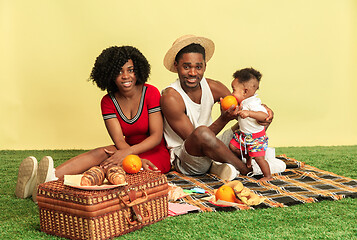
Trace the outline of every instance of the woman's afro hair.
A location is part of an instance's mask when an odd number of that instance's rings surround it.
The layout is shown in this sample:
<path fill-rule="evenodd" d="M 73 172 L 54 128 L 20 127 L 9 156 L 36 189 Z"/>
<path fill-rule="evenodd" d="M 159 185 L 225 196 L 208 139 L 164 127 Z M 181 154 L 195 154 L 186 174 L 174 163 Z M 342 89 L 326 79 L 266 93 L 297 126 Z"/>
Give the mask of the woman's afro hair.
<path fill-rule="evenodd" d="M 113 93 L 119 90 L 114 82 L 117 78 L 123 66 L 123 65 L 127 63 L 130 58 L 133 62 L 134 66 L 134 71 L 136 78 L 136 85 L 142 84 L 147 81 L 150 74 L 151 67 L 144 55 L 136 48 L 131 46 L 122 46 L 120 47 L 114 46 L 103 50 L 101 54 L 97 57 L 93 68 L 91 73 L 90 78 L 101 90 L 107 90 L 108 93 Z"/>

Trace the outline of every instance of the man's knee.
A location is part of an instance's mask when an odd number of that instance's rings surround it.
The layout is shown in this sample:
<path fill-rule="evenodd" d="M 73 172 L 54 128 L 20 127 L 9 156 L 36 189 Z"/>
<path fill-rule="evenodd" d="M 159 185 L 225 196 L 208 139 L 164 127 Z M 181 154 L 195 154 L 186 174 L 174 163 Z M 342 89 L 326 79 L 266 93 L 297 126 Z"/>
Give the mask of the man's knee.
<path fill-rule="evenodd" d="M 203 141 L 204 142 L 211 139 L 215 137 L 214 133 L 206 126 L 202 126 L 198 127 L 193 131 L 192 136 L 195 140 L 199 141 Z"/>
<path fill-rule="evenodd" d="M 212 131 L 208 127 L 204 126 L 199 126 L 201 127 L 196 128 L 193 133 L 193 137 L 196 142 L 202 146 L 208 147 L 212 148 L 217 147 L 220 141 Z"/>

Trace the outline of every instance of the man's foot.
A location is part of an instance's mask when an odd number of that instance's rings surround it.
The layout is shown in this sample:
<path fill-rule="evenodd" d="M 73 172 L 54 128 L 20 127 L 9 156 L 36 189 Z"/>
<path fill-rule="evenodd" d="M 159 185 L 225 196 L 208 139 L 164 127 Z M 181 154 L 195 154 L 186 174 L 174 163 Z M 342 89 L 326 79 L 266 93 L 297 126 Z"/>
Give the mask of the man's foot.
<path fill-rule="evenodd" d="M 36 184 L 35 188 L 33 190 L 32 197 L 33 201 L 37 203 L 37 198 L 36 200 L 37 195 L 38 185 L 49 181 L 56 180 L 54 168 L 53 159 L 49 156 L 44 156 L 40 162 L 39 161 L 38 170 Z"/>
<path fill-rule="evenodd" d="M 212 164 L 210 169 L 209 172 L 210 173 L 214 174 L 221 178 L 221 179 L 230 181 L 237 177 L 237 176 L 239 173 L 235 168 L 233 165 L 227 163 L 223 163 L 212 161 Z"/>
<path fill-rule="evenodd" d="M 36 182 L 37 171 L 38 165 L 37 160 L 35 157 L 31 156 L 26 158 L 25 158 L 19 166 L 17 183 L 16 187 L 15 194 L 18 198 L 26 198 L 30 197 L 35 186 Z"/>

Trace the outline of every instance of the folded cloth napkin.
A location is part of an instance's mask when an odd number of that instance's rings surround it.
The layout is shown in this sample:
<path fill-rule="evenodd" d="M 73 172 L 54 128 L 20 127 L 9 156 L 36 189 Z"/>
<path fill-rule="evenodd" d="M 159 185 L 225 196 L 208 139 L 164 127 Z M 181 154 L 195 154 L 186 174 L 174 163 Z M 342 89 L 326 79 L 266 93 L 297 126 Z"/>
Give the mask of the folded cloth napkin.
<path fill-rule="evenodd" d="M 186 214 L 190 212 L 195 212 L 200 210 L 200 208 L 186 203 L 181 203 L 183 204 L 177 203 L 170 203 L 169 201 L 168 206 L 168 215 L 170 216 L 174 216 L 179 215 Z"/>

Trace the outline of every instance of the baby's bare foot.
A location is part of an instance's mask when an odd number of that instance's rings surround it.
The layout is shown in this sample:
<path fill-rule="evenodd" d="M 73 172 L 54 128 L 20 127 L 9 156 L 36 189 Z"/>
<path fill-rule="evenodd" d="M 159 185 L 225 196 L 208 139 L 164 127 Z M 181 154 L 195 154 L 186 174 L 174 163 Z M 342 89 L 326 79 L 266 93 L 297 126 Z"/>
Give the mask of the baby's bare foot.
<path fill-rule="evenodd" d="M 260 179 L 258 180 L 260 181 L 268 181 L 273 180 L 272 176 L 266 176 L 268 177 L 264 177 Z"/>

